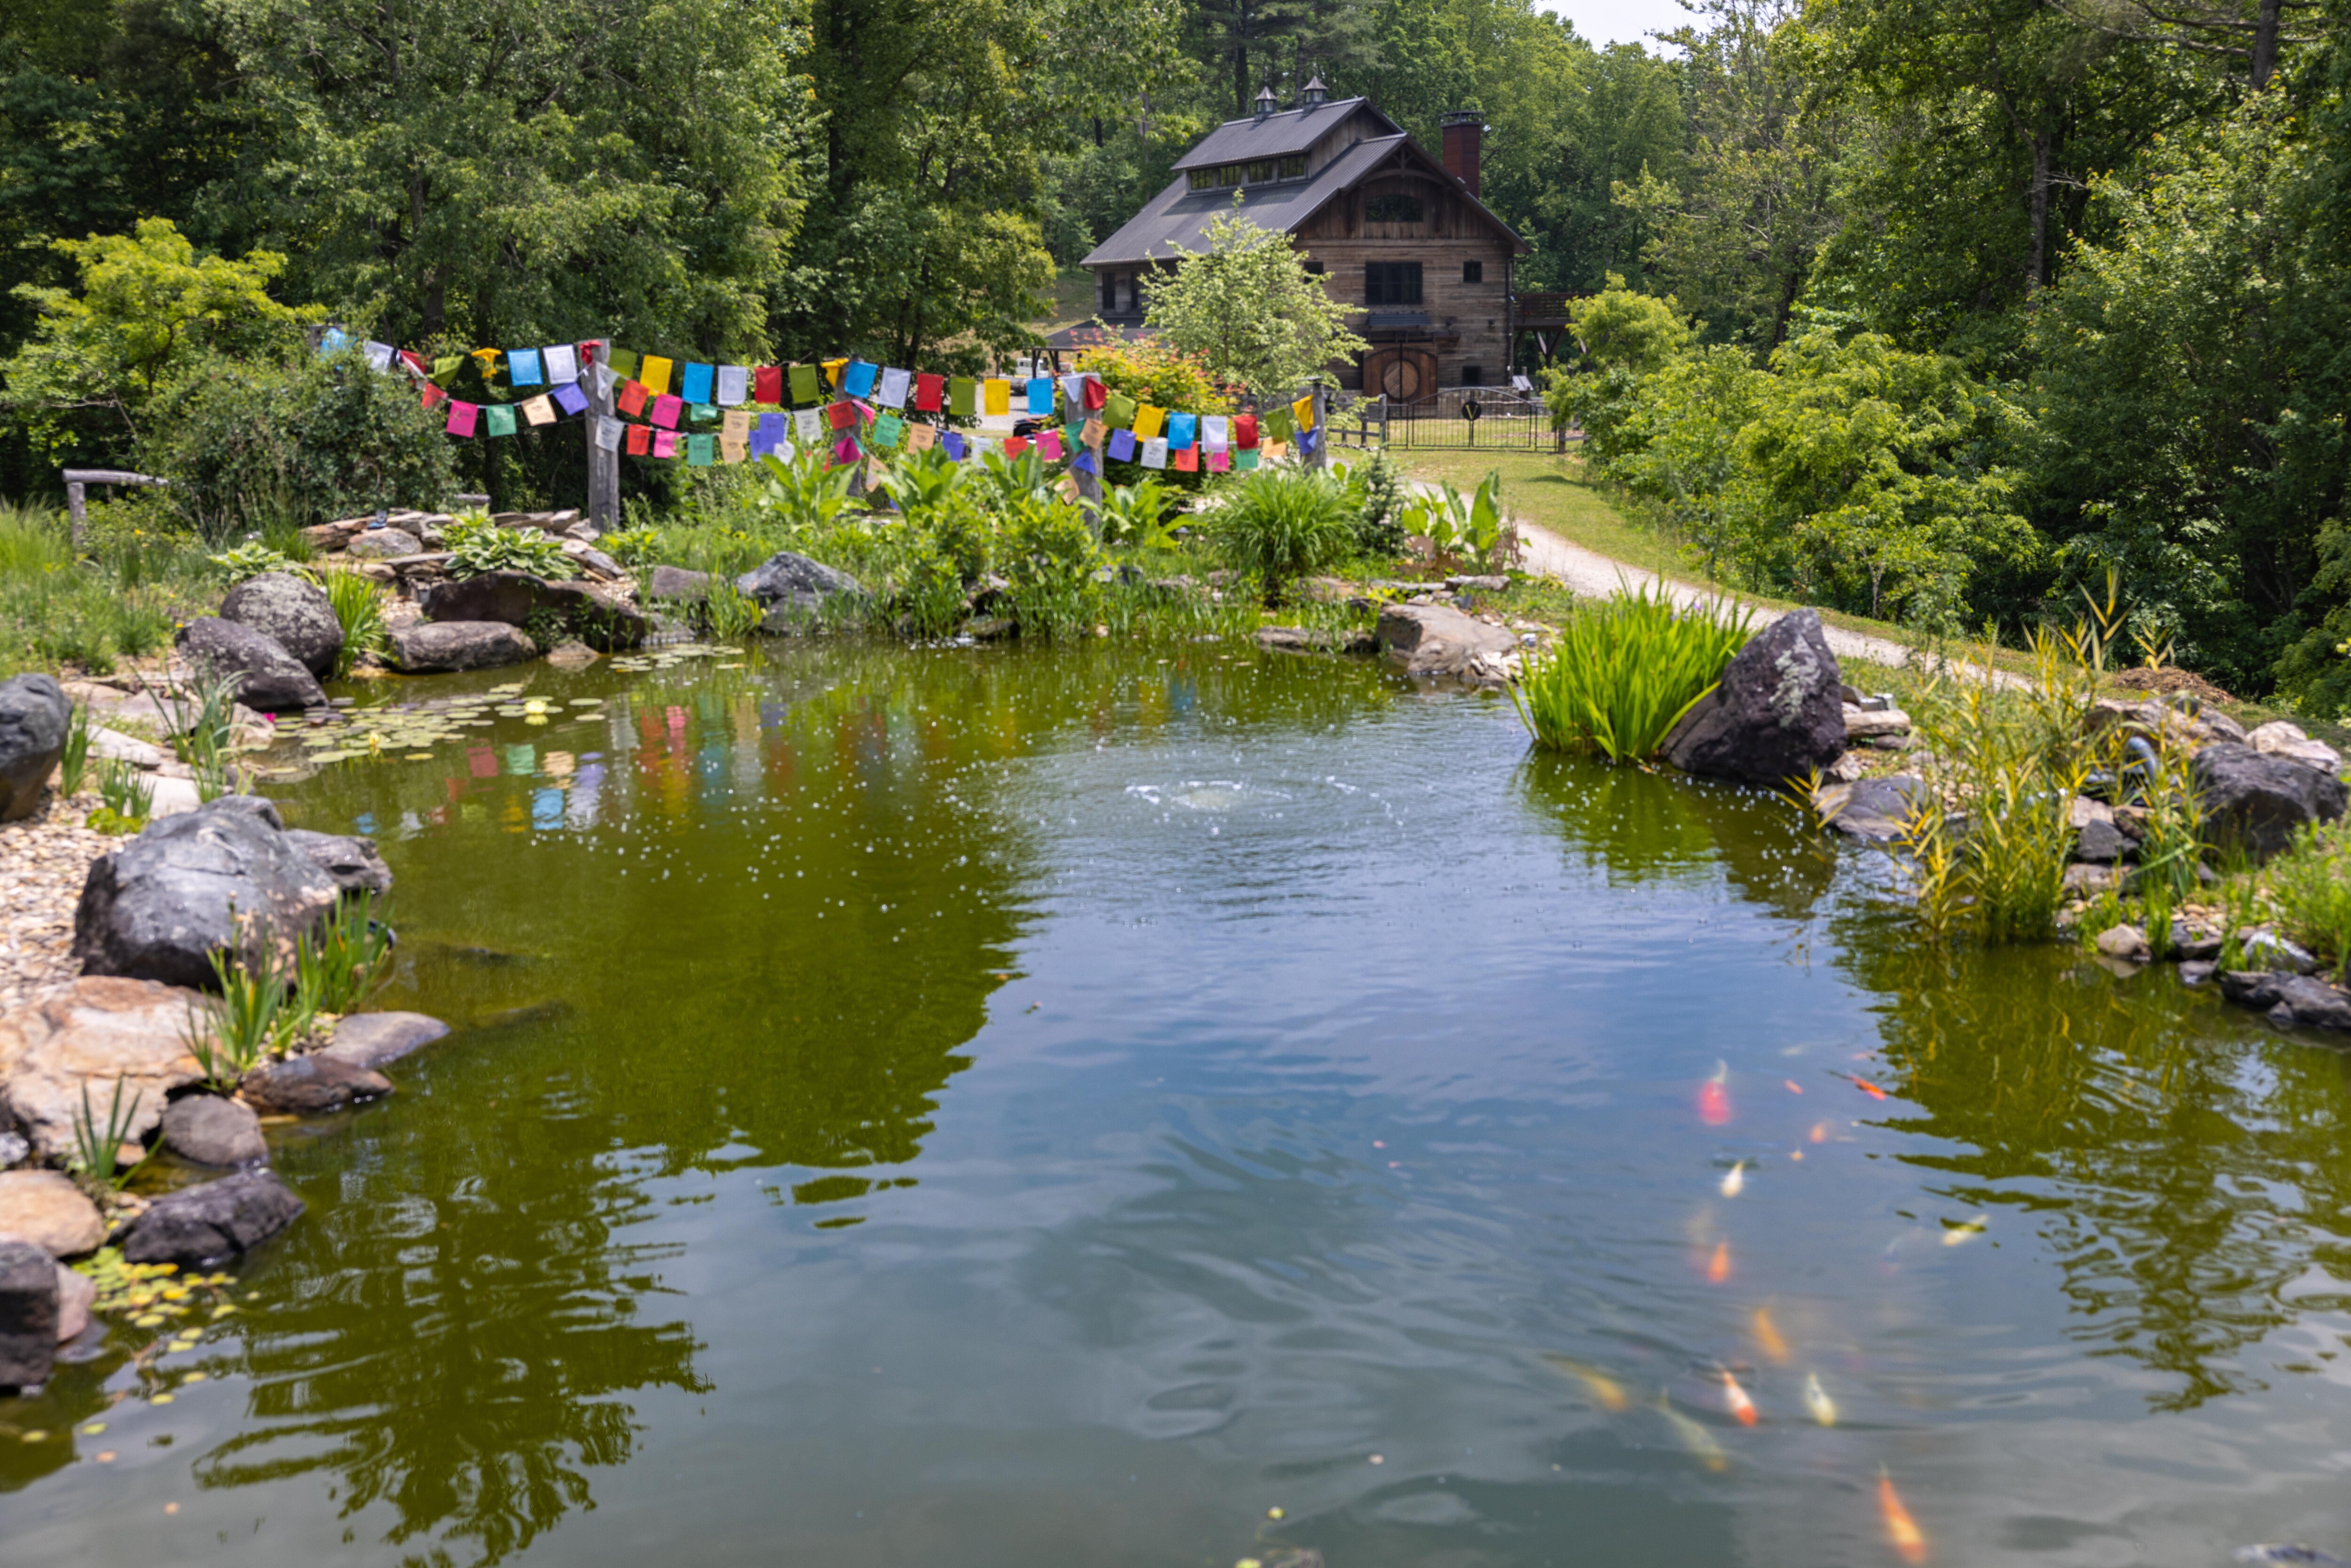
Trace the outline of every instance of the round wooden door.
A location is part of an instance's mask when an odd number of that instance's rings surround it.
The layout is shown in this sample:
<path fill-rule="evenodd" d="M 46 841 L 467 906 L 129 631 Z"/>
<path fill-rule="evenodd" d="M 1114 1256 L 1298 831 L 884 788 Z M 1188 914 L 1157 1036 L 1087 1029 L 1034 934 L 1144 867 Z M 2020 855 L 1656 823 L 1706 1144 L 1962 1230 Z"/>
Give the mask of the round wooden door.
<path fill-rule="evenodd" d="M 1390 402 L 1410 403 L 1433 396 L 1437 390 L 1437 366 L 1435 354 L 1426 350 L 1409 347 L 1387 347 L 1375 350 L 1365 361 L 1365 389 L 1378 392 Z"/>

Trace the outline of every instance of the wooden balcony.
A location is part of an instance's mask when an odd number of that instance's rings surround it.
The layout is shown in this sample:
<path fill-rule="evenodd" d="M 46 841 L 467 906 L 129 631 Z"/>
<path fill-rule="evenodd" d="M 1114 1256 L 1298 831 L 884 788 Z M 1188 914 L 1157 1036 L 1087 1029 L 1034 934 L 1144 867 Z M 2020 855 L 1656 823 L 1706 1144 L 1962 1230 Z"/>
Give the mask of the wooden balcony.
<path fill-rule="evenodd" d="M 1565 328 L 1569 323 L 1569 305 L 1577 296 L 1563 292 L 1521 292 L 1513 297 L 1511 322 L 1518 328 Z"/>

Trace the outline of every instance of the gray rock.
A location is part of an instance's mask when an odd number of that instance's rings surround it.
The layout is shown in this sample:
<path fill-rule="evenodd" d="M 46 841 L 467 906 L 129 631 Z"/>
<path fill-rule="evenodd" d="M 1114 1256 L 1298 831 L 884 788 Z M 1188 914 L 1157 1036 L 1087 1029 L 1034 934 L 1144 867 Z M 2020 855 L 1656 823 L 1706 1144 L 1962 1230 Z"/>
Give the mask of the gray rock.
<path fill-rule="evenodd" d="M 1473 674 L 1473 664 L 1481 653 L 1496 660 L 1517 653 L 1517 638 L 1505 628 L 1489 624 L 1452 608 L 1439 605 L 1391 604 L 1383 609 L 1374 626 L 1374 638 L 1384 657 L 1410 675 L 1424 677 L 1464 676 Z"/>
<path fill-rule="evenodd" d="M 1379 651 L 1375 633 L 1359 629 L 1343 631 L 1311 628 L 1272 626 L 1260 628 L 1253 635 L 1258 647 L 1270 651 L 1304 653 L 1327 653 L 1366 654 Z"/>
<path fill-rule="evenodd" d="M 283 954 L 332 908 L 340 892 L 335 881 L 259 817 L 222 801 L 153 823 L 131 842 L 92 863 L 77 911 L 73 953 L 87 975 L 132 977 L 203 989 L 215 983 L 209 956 L 217 949 L 233 948 L 248 963 L 258 960 L 271 943 Z"/>
<path fill-rule="evenodd" d="M 709 573 L 661 565 L 653 568 L 649 575 L 647 592 L 649 598 L 660 601 L 698 601 L 706 598 L 713 579 Z"/>
<path fill-rule="evenodd" d="M 2094 818 L 2077 828 L 2073 854 L 2076 860 L 2101 864 L 2112 864 L 2135 853 L 2136 844 L 2125 836 L 2109 815 L 2102 820 Z"/>
<path fill-rule="evenodd" d="M 36 1244 L 56 1258 L 74 1257 L 95 1250 L 105 1239 L 106 1226 L 95 1205 L 68 1176 L 55 1170 L 26 1169 L 0 1173 L 0 1235 Z M 106 1110 L 92 1098 L 100 1118 Z"/>
<path fill-rule="evenodd" d="M 437 583 L 422 593 L 420 604 L 427 619 L 435 622 L 494 622 L 521 627 L 538 604 L 542 580 L 524 572 L 503 569 Z"/>
<path fill-rule="evenodd" d="M 2288 974 L 2252 970 L 2221 970 L 2217 973 L 2220 992 L 2230 1002 L 2263 1010 L 2271 1007 L 2278 1000 L 2278 984 L 2294 977 Z"/>
<path fill-rule="evenodd" d="M 314 1053 L 264 1064 L 246 1075 L 239 1086 L 244 1099 L 259 1109 L 275 1114 L 328 1115 L 363 1102 L 391 1094 L 395 1086 L 381 1075 L 345 1059 Z"/>
<path fill-rule="evenodd" d="M 1667 737 L 1660 752 L 1666 761 L 1687 773 L 1775 786 L 1831 765 L 1845 749 L 1841 674 L 1814 611 L 1803 610 L 1786 614 L 1752 637 L 1730 661 L 1716 688 L 1695 706 Z"/>
<path fill-rule="evenodd" d="M 1901 743 L 1888 749 L 1899 749 L 1907 744 L 1907 738 L 1912 727 L 1911 720 L 1906 713 L 1892 708 L 1865 709 L 1855 706 L 1843 705 L 1841 700 L 1841 716 L 1848 742 L 1891 739 Z"/>
<path fill-rule="evenodd" d="M 120 1130 L 125 1140 L 142 1142 L 158 1126 L 169 1095 L 197 1082 L 199 1070 L 185 1043 L 191 1018 L 205 1002 L 195 991 L 139 979 L 85 975 L 37 1001 L 0 1016 L 0 1122 L 11 1122 L 44 1159 L 63 1163 L 76 1152 L 76 1122 L 82 1117 L 86 1092 L 92 1117 L 114 1115 L 116 1085 L 120 1084 Z"/>
<path fill-rule="evenodd" d="M 286 831 L 282 816 L 275 802 L 265 797 L 246 794 L 222 795 L 201 808 L 216 812 L 240 814 L 258 821 L 272 830 L 282 832 Z"/>
<path fill-rule="evenodd" d="M 266 1163 L 268 1153 L 256 1112 L 246 1104 L 215 1095 L 200 1093 L 176 1101 L 166 1109 L 162 1123 L 162 1142 L 173 1152 L 198 1164 L 225 1168 Z"/>
<path fill-rule="evenodd" d="M 2185 961 L 2199 961 L 2216 958 L 2222 945 L 2221 937 L 2216 933 L 2190 926 L 2183 921 L 2174 920 L 2170 929 L 2168 951 L 2174 958 Z"/>
<path fill-rule="evenodd" d="M 2116 867 L 2074 862 L 2068 864 L 2063 873 L 2062 887 L 2066 894 L 2091 896 L 2102 892 L 2119 889 L 2125 873 Z"/>
<path fill-rule="evenodd" d="M 305 1205 L 274 1173 L 257 1169 L 170 1193 L 152 1203 L 126 1238 L 122 1249 L 126 1260 L 138 1263 L 171 1262 L 188 1268 L 209 1267 L 241 1257 L 283 1229 L 304 1211 Z"/>
<path fill-rule="evenodd" d="M 2240 934 L 2240 949 L 2246 963 L 2267 972 L 2309 975 L 2317 967 L 2314 956 L 2300 946 L 2268 930 L 2256 929 Z"/>
<path fill-rule="evenodd" d="M 165 759 L 164 752 L 154 745 L 94 723 L 89 728 L 89 756 L 96 759 L 122 761 L 138 768 L 151 769 L 160 767 Z"/>
<path fill-rule="evenodd" d="M 789 551 L 778 551 L 759 566 L 736 579 L 737 589 L 770 612 L 781 611 L 804 616 L 820 608 L 827 600 L 836 596 L 863 597 L 866 591 L 855 579 L 806 557 Z"/>
<path fill-rule="evenodd" d="M 0 1239 L 0 1387 L 23 1388 L 42 1385 L 50 1376 L 58 1338 L 58 1296 L 57 1266 L 47 1252 L 22 1240 Z"/>
<path fill-rule="evenodd" d="M 283 712 L 326 706 L 326 696 L 310 670 L 268 635 L 239 623 L 214 617 L 200 617 L 180 629 L 175 645 L 192 665 L 209 671 L 217 678 L 234 678 L 237 682 L 236 701 L 265 712 Z"/>
<path fill-rule="evenodd" d="M 2134 962 L 2144 962 L 2150 956 L 2150 948 L 2144 933 L 2137 926 L 2125 924 L 2111 927 L 2100 933 L 2095 943 L 2097 951 L 2105 957 Z"/>
<path fill-rule="evenodd" d="M 2333 747 L 2312 739 L 2298 727 L 2286 720 L 2274 720 L 2256 727 L 2244 737 L 2245 743 L 2257 751 L 2302 762 L 2331 776 L 2340 776 L 2341 756 Z"/>
<path fill-rule="evenodd" d="M 321 680 L 331 674 L 344 642 L 343 630 L 326 592 L 315 583 L 288 573 L 265 573 L 239 584 L 225 596 L 219 610 L 220 618 L 246 626 L 271 638 Z"/>
<path fill-rule="evenodd" d="M 12 1132 L 0 1132 L 0 1169 L 14 1167 L 27 1159 L 31 1153 L 31 1142 L 22 1134 Z"/>
<path fill-rule="evenodd" d="M 62 1263 L 57 1263 L 55 1268 L 58 1296 L 58 1305 L 56 1341 L 61 1344 L 78 1338 L 88 1329 L 97 1297 L 97 1285 L 93 1279 Z"/>
<path fill-rule="evenodd" d="M 653 622 L 647 614 L 586 582 L 546 580 L 517 571 L 499 570 L 438 583 L 426 592 L 422 602 L 428 621 L 440 622 L 494 622 L 520 627 L 540 613 L 561 617 L 566 626 L 592 647 L 605 653 L 640 645 L 651 632 Z"/>
<path fill-rule="evenodd" d="M 439 1019 L 416 1012 L 392 1011 L 347 1015 L 337 1023 L 330 1044 L 315 1054 L 320 1060 L 332 1060 L 365 1070 L 376 1070 L 451 1033 L 449 1026 Z"/>
<path fill-rule="evenodd" d="M 2351 1030 L 2351 995 L 2335 987 L 2306 976 L 2292 975 L 2276 978 L 2273 988 L 2274 998 L 2266 1014 L 2271 1023 L 2280 1026 Z"/>
<path fill-rule="evenodd" d="M 1916 808 L 1928 799 L 1929 788 L 1923 779 L 1907 774 L 1823 786 L 1813 797 L 1814 808 L 1828 827 L 1866 841 L 1884 842 L 1901 839 L 1907 830 L 1907 823 Z"/>
<path fill-rule="evenodd" d="M 351 538 L 345 549 L 350 555 L 366 559 L 389 559 L 423 553 L 423 545 L 417 536 L 401 529 L 387 528 L 362 532 Z"/>
<path fill-rule="evenodd" d="M 2340 820 L 2351 793 L 2342 781 L 2316 768 L 2284 757 L 2262 753 L 2244 745 L 2224 742 L 2205 746 L 2194 754 L 2190 763 L 2205 809 L 2208 834 L 2223 843 L 2233 843 L 2263 860 L 2287 848 L 2297 830 L 2309 823 Z"/>
<path fill-rule="evenodd" d="M 418 622 L 393 628 L 389 632 L 390 659 L 395 667 L 409 674 L 443 673 L 497 667 L 525 662 L 538 656 L 536 645 L 517 627 L 498 622 Z"/>
<path fill-rule="evenodd" d="M 393 879 L 371 837 L 327 834 L 308 830 L 288 830 L 285 836 L 305 858 L 332 877 L 343 894 L 382 894 L 391 891 Z"/>
<path fill-rule="evenodd" d="M 0 821 L 18 820 L 32 813 L 38 806 L 47 780 L 60 760 L 71 717 L 71 705 L 55 677 L 42 672 L 15 676 L 0 685 Z"/>

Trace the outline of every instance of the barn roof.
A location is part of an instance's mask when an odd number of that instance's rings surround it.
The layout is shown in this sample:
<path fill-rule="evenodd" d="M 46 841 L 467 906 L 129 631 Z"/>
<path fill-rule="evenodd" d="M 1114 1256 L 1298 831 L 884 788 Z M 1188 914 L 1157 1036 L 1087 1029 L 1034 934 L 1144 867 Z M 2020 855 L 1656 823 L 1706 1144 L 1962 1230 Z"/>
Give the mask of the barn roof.
<path fill-rule="evenodd" d="M 1400 132 L 1402 128 L 1361 97 L 1278 112 L 1260 120 L 1252 117 L 1223 122 L 1172 166 L 1179 173 L 1195 168 L 1259 160 L 1306 152 L 1313 143 L 1361 107 L 1390 133 Z"/>

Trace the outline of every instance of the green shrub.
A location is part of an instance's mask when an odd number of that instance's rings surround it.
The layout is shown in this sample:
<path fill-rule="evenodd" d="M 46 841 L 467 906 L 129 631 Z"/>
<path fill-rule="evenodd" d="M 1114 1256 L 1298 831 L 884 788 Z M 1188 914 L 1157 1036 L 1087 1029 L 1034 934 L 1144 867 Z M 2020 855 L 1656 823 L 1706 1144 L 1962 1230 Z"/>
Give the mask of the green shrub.
<path fill-rule="evenodd" d="M 2302 829 L 2289 850 L 2271 860 L 2263 874 L 2285 935 L 2330 962 L 2338 977 L 2351 984 L 2351 834 L 2339 823 L 2331 825 L 2310 824 Z"/>
<path fill-rule="evenodd" d="M 287 573 L 308 578 L 313 574 L 266 544 L 256 541 L 242 544 L 227 551 L 212 555 L 207 558 L 232 586 L 268 573 Z"/>
<path fill-rule="evenodd" d="M 1654 754 L 1687 711 L 1716 685 L 1726 664 L 1748 637 L 1749 612 L 1719 603 L 1683 612 L 1646 586 L 1633 594 L 1578 603 L 1550 653 L 1531 661 L 1512 694 L 1521 717 L 1539 746 L 1556 750 L 1595 750 L 1614 762 L 1636 761 Z"/>
<path fill-rule="evenodd" d="M 482 513 L 473 513 L 456 518 L 442 531 L 452 558 L 446 567 L 452 578 L 464 579 L 499 570 L 520 571 L 544 579 L 565 579 L 576 574 L 575 567 L 559 542 L 536 528 L 510 528 L 501 527 Z"/>
<path fill-rule="evenodd" d="M 1297 580 L 1329 570 L 1348 559 L 1353 549 L 1360 507 L 1343 480 L 1323 472 L 1300 468 L 1260 468 L 1247 476 L 1208 520 L 1208 530 L 1218 551 L 1234 569 L 1260 580 L 1273 593 Z"/>
<path fill-rule="evenodd" d="M 380 585 L 354 572 L 341 571 L 328 574 L 324 589 L 343 632 L 343 643 L 337 656 L 334 674 L 337 678 L 347 677 L 361 657 L 381 654 L 388 643 L 385 610 L 386 594 Z"/>
<path fill-rule="evenodd" d="M 1347 466 L 1341 471 L 1357 501 L 1358 510 L 1354 525 L 1354 554 L 1368 560 L 1389 560 L 1402 554 L 1407 532 L 1399 517 L 1405 499 L 1403 473 L 1384 447 L 1374 451 L 1367 460 Z"/>

